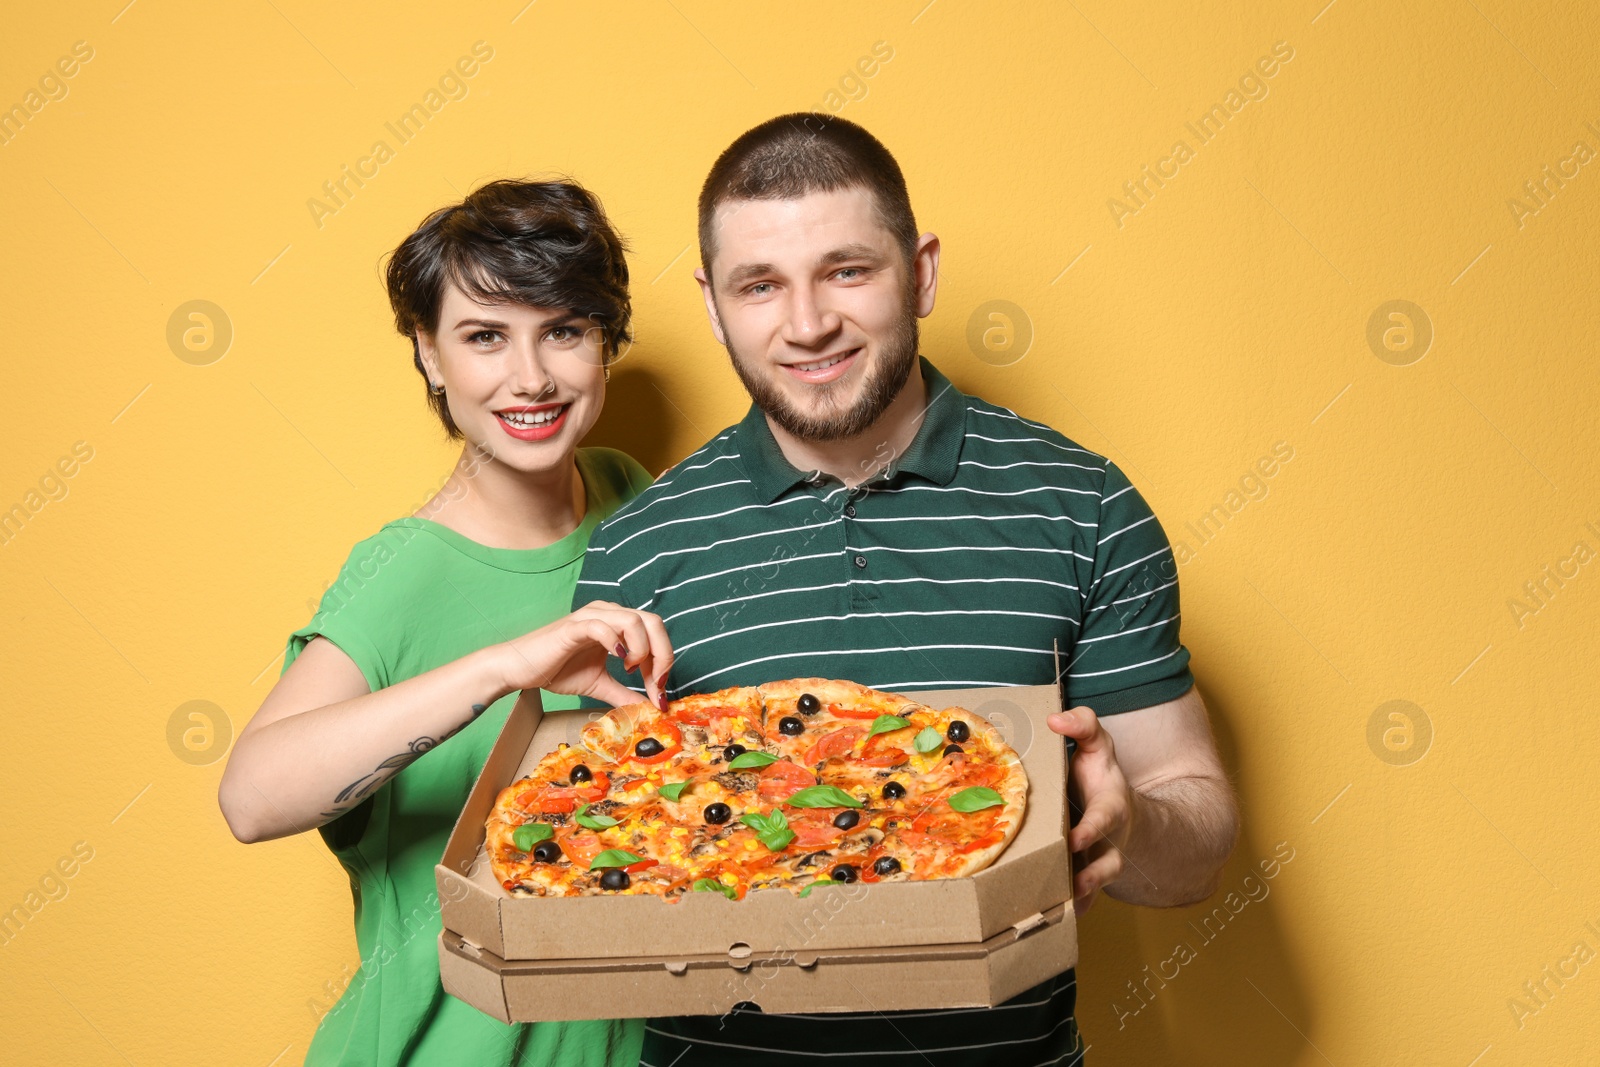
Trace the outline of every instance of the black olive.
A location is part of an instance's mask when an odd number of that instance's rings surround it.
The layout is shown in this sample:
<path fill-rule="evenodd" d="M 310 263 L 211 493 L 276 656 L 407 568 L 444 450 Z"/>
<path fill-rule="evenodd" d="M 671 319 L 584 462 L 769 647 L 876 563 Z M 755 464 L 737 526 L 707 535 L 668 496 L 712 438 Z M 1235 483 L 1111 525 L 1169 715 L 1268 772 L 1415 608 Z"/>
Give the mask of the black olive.
<path fill-rule="evenodd" d="M 661 741 L 653 737 L 645 737 L 635 744 L 636 755 L 643 757 L 650 757 L 660 754 L 665 748 Z"/>
<path fill-rule="evenodd" d="M 736 743 L 727 745 L 723 752 L 723 757 L 725 761 L 731 762 L 733 759 L 747 751 L 745 746 Z"/>
<path fill-rule="evenodd" d="M 945 747 L 941 754 L 943 756 L 948 756 L 952 754 L 964 753 L 964 749 L 960 745 L 952 743 Z"/>
<path fill-rule="evenodd" d="M 892 856 L 881 856 L 873 863 L 873 871 L 881 877 L 892 875 L 902 868 L 900 862 Z"/>
<path fill-rule="evenodd" d="M 906 795 L 906 788 L 901 784 L 894 781 L 890 781 L 883 786 L 882 793 L 884 798 L 890 800 L 900 799 Z"/>
<path fill-rule="evenodd" d="M 856 826 L 860 819 L 859 813 L 853 809 L 846 809 L 834 818 L 833 825 L 838 828 L 844 830 L 848 830 Z"/>
<path fill-rule="evenodd" d="M 559 860 L 561 853 L 559 845 L 553 841 L 544 841 L 536 845 L 531 854 L 535 861 L 543 863 L 553 863 Z"/>
<path fill-rule="evenodd" d="M 857 881 L 858 875 L 857 868 L 849 864 L 840 864 L 831 869 L 830 876 L 832 880 L 845 883 L 852 883 Z"/>
<path fill-rule="evenodd" d="M 732 813 L 727 803 L 715 802 L 705 807 L 703 814 L 704 821 L 711 824 L 721 824 L 727 822 L 731 817 Z"/>
<path fill-rule="evenodd" d="M 801 695 L 796 702 L 797 709 L 801 714 L 808 715 L 816 714 L 822 707 L 817 697 L 812 694 L 807 693 Z"/>
<path fill-rule="evenodd" d="M 610 890 L 620 890 L 627 889 L 630 884 L 630 878 L 627 872 L 621 868 L 609 868 L 600 876 L 600 884 L 602 888 Z"/>
<path fill-rule="evenodd" d="M 591 770 L 585 764 L 577 764 L 571 770 L 569 776 L 569 780 L 571 784 L 575 785 L 580 782 L 592 781 L 593 775 Z"/>
<path fill-rule="evenodd" d="M 779 723 L 779 728 L 780 732 L 786 735 L 793 736 L 803 733 L 805 728 L 802 720 L 791 716 L 782 718 Z"/>
<path fill-rule="evenodd" d="M 970 729 L 967 723 L 959 719 L 951 722 L 947 729 L 947 736 L 950 742 L 966 742 L 970 736 Z"/>

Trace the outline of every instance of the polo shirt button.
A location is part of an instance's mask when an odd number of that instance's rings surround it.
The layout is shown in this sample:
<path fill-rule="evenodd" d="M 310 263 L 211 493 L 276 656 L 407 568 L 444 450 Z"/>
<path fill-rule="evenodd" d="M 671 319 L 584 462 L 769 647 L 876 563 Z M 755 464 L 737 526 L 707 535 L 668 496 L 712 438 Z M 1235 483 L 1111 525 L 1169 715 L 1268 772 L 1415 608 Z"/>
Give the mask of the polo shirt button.
<path fill-rule="evenodd" d="M 865 557 L 861 555 L 856 555 L 854 558 L 854 563 L 857 568 L 865 568 L 867 565 L 867 561 Z"/>
<path fill-rule="evenodd" d="M 853 504 L 848 504 L 844 509 L 844 513 L 847 517 L 854 518 L 856 515 L 856 510 Z"/>

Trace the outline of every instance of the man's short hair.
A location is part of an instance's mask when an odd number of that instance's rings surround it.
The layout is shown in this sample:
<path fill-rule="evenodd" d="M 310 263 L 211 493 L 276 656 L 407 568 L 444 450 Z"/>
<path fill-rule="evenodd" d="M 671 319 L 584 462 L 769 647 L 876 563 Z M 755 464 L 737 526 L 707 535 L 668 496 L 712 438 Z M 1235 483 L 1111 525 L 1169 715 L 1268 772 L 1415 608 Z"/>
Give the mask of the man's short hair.
<path fill-rule="evenodd" d="M 716 211 L 726 201 L 797 199 L 810 194 L 860 186 L 872 194 L 881 222 L 894 236 L 909 263 L 915 255 L 918 233 L 902 171 L 890 151 L 864 128 L 847 120 L 812 112 L 797 112 L 770 119 L 740 135 L 717 159 L 703 185 L 699 199 L 698 230 L 702 264 L 708 275 L 716 249 Z"/>
<path fill-rule="evenodd" d="M 451 282 L 479 302 L 567 310 L 594 319 L 603 329 L 602 359 L 609 364 L 630 339 L 631 306 L 625 244 L 610 223 L 598 198 L 574 180 L 544 181 L 495 180 L 476 189 L 461 202 L 435 211 L 391 254 L 386 270 L 387 288 L 398 332 L 412 339 L 414 366 L 427 384 L 416 334 L 436 332 L 447 287 Z M 449 413 L 446 396 L 428 392 L 428 402 L 452 439 L 463 437 Z"/>

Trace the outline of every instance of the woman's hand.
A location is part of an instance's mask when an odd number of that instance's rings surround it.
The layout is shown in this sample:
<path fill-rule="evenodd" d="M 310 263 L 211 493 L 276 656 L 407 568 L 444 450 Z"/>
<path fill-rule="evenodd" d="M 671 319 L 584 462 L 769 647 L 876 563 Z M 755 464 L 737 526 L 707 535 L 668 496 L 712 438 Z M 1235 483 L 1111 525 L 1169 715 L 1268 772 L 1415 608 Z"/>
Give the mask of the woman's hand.
<path fill-rule="evenodd" d="M 664 687 L 672 659 L 671 644 L 662 620 L 655 614 L 637 611 L 610 602 L 596 601 L 551 624 L 496 647 L 501 659 L 504 681 L 508 690 L 541 688 L 553 692 L 590 697 L 616 705 L 638 702 L 637 694 L 617 682 L 607 671 L 607 656 L 619 656 L 628 670 L 640 670 L 649 700 L 665 709 Z"/>

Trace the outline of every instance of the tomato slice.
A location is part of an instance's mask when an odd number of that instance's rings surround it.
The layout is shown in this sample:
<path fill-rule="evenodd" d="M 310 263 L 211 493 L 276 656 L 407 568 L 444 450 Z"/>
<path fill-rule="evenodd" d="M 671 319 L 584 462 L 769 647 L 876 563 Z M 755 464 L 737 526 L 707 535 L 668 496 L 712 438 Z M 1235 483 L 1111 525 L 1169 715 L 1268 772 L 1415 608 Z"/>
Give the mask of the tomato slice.
<path fill-rule="evenodd" d="M 956 851 L 964 854 L 982 848 L 990 847 L 1003 839 L 1003 832 L 997 830 L 961 845 L 957 846 Z"/>
<path fill-rule="evenodd" d="M 699 708 L 678 708 L 673 713 L 673 718 L 684 724 L 704 727 L 709 725 L 717 719 L 733 717 L 744 713 L 741 709 L 726 707 L 703 707 Z"/>
<path fill-rule="evenodd" d="M 597 835 L 585 833 L 569 833 L 563 836 L 558 836 L 558 842 L 562 850 L 573 863 L 587 871 L 590 862 L 603 851 L 602 843 Z"/>
<path fill-rule="evenodd" d="M 891 731 L 870 736 L 862 749 L 862 762 L 875 766 L 893 766 L 910 758 L 903 748 L 899 747 L 888 741 Z M 893 756 L 893 762 L 886 761 Z"/>
<path fill-rule="evenodd" d="M 842 718 L 852 719 L 873 720 L 885 712 L 875 709 L 866 709 L 850 708 L 831 702 L 827 707 L 830 714 Z"/>
<path fill-rule="evenodd" d="M 832 821 L 843 808 L 821 808 L 788 813 L 789 826 L 795 833 L 794 845 L 800 849 L 811 850 L 835 845 L 845 831 L 833 826 Z"/>
<path fill-rule="evenodd" d="M 517 796 L 517 802 L 519 806 L 531 812 L 545 814 L 573 812 L 576 804 L 572 790 L 544 787 L 525 791 Z"/>
<path fill-rule="evenodd" d="M 627 758 L 639 763 L 652 764 L 664 762 L 682 749 L 682 735 L 676 724 L 670 719 L 660 720 L 659 726 L 655 729 L 670 736 L 670 743 L 666 744 L 662 751 L 650 756 L 640 756 L 636 754 L 630 754 Z"/>
<path fill-rule="evenodd" d="M 785 759 L 767 765 L 761 772 L 758 794 L 763 801 L 783 801 L 801 789 L 817 784 L 816 776 L 810 771 Z"/>
<path fill-rule="evenodd" d="M 811 747 L 804 757 L 807 764 L 815 764 L 830 757 L 847 755 L 852 751 L 856 743 L 866 732 L 863 728 L 852 726 L 834 730 L 821 736 Z"/>

